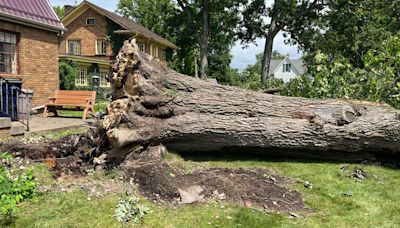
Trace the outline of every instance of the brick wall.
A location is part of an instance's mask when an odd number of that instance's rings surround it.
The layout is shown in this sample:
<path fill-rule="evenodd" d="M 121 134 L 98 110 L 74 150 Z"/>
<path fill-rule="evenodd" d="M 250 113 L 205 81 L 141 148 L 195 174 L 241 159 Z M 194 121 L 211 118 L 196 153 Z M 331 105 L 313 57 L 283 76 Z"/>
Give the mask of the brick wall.
<path fill-rule="evenodd" d="M 96 39 L 101 39 L 107 37 L 107 25 L 106 18 L 98 13 L 91 9 L 87 9 L 87 10 L 67 26 L 68 31 L 64 34 L 60 42 L 59 49 L 60 54 L 67 54 L 67 40 L 77 39 L 81 41 L 81 55 L 88 56 L 96 56 Z M 95 18 L 95 25 L 86 25 L 86 18 Z M 107 49 L 106 56 L 113 56 L 111 45 L 107 44 Z"/>
<path fill-rule="evenodd" d="M 0 29 L 3 30 L 18 33 L 20 40 L 18 46 L 18 57 L 19 61 L 18 70 L 19 68 L 18 74 L 0 74 L 1 77 L 8 78 L 17 78 L 22 79 L 24 89 L 33 90 L 34 94 L 33 101 L 33 107 L 43 105 L 47 102 L 47 98 L 55 95 L 54 94 L 55 90 L 59 89 L 59 74 L 58 37 L 56 33 L 26 26 L 7 22 L 0 20 Z"/>

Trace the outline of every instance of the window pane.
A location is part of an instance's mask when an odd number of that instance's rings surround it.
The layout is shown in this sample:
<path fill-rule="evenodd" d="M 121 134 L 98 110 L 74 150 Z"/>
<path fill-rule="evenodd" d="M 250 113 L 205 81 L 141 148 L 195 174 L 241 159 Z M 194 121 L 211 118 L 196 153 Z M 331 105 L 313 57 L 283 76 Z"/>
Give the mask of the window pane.
<path fill-rule="evenodd" d="M 4 65 L 5 61 L 5 55 L 2 53 L 0 53 L 0 63 L 3 63 Z"/>
<path fill-rule="evenodd" d="M 5 71 L 5 65 L 1 63 L 0 64 L 0 72 L 4 73 Z"/>
<path fill-rule="evenodd" d="M 4 45 L 6 44 L 0 43 L 0 52 L 4 52 L 5 50 Z"/>
<path fill-rule="evenodd" d="M 11 34 L 11 42 L 12 44 L 16 44 L 16 35 L 15 34 Z"/>
<path fill-rule="evenodd" d="M 11 73 L 11 60 L 10 55 L 5 54 L 7 55 L 5 55 L 6 59 L 5 61 L 6 63 L 6 73 Z"/>
<path fill-rule="evenodd" d="M 4 51 L 5 53 L 9 53 L 10 51 L 10 45 L 8 44 L 4 44 Z"/>
<path fill-rule="evenodd" d="M 11 41 L 11 37 L 9 33 L 5 33 L 5 41 L 6 43 L 10 43 Z"/>
<path fill-rule="evenodd" d="M 87 26 L 88 25 L 94 25 L 95 23 L 95 19 L 93 18 L 90 18 L 86 19 Z"/>
<path fill-rule="evenodd" d="M 4 42 L 5 38 L 4 37 L 4 32 L 0 32 L 0 42 Z"/>

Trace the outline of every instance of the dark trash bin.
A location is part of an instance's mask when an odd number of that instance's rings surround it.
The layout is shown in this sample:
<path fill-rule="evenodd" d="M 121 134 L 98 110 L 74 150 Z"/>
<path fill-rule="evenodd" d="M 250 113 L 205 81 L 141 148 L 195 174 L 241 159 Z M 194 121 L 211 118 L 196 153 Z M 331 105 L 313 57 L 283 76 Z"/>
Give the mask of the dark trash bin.
<path fill-rule="evenodd" d="M 0 78 L 0 116 L 5 117 L 3 116 L 8 116 L 12 118 L 12 120 L 18 120 L 18 103 L 19 97 L 18 99 L 22 86 L 22 81 L 18 79 L 8 79 Z"/>
<path fill-rule="evenodd" d="M 28 129 L 26 130 L 29 130 L 29 122 L 30 114 L 32 110 L 32 103 L 33 95 L 33 91 L 24 89 L 22 89 L 19 95 L 18 100 L 18 119 L 24 123 L 25 123 Z"/>

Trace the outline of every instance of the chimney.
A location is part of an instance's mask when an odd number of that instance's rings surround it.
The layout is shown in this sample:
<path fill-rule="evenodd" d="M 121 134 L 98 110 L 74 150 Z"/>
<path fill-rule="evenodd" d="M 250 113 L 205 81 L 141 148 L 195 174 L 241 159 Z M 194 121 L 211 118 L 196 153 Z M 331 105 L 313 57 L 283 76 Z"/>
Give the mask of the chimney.
<path fill-rule="evenodd" d="M 75 8 L 75 6 L 69 5 L 65 5 L 64 8 L 64 17 L 74 10 Z"/>

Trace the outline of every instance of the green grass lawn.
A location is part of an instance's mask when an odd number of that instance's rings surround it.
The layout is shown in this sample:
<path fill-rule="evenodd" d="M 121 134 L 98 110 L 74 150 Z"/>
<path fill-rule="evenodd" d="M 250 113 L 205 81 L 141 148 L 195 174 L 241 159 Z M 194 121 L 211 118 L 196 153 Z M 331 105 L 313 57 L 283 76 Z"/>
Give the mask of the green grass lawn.
<path fill-rule="evenodd" d="M 81 118 L 83 114 L 83 111 L 76 111 L 64 110 L 60 110 L 59 112 L 58 110 L 58 115 L 68 117 L 77 117 Z M 94 107 L 95 111 L 95 113 L 101 110 L 101 111 L 105 112 L 107 107 L 108 102 L 98 102 L 100 103 L 96 103 Z M 89 119 L 91 118 L 89 114 L 87 117 Z"/>
<path fill-rule="evenodd" d="M 340 168 L 345 164 L 289 160 L 285 161 L 272 160 L 264 156 L 220 156 L 216 157 L 194 156 L 183 157 L 173 154 L 168 154 L 167 159 L 169 163 L 184 169 L 193 169 L 201 166 L 236 167 L 261 167 L 270 169 L 277 173 L 294 179 L 298 183 L 288 187 L 299 191 L 303 194 L 306 205 L 315 211 L 310 214 L 304 214 L 299 218 L 289 218 L 288 213 L 267 213 L 241 207 L 224 202 L 224 203 L 213 202 L 172 208 L 167 206 L 155 205 L 144 200 L 145 204 L 151 208 L 153 212 L 146 217 L 141 225 L 145 227 L 400 227 L 400 192 L 397 188 L 400 184 L 400 170 L 379 166 L 352 164 L 346 164 L 352 167 L 357 166 L 368 173 L 368 178 L 361 181 L 357 181 L 343 174 Z M 38 196 L 34 199 L 21 204 L 15 224 L 16 227 L 122 227 L 112 219 L 115 207 L 122 195 L 109 195 L 98 198 L 89 199 L 86 193 L 79 191 L 70 193 L 48 193 Z M 41 167 L 37 173 L 38 179 L 50 178 Z M 312 190 L 303 186 L 303 181 L 310 181 L 313 185 Z"/>

